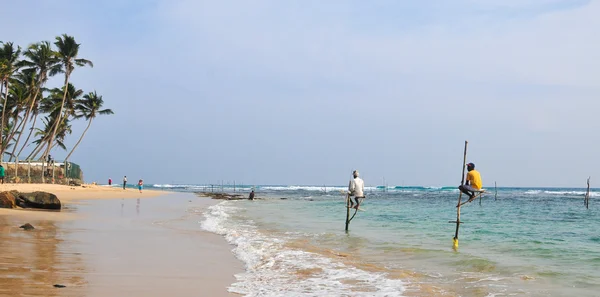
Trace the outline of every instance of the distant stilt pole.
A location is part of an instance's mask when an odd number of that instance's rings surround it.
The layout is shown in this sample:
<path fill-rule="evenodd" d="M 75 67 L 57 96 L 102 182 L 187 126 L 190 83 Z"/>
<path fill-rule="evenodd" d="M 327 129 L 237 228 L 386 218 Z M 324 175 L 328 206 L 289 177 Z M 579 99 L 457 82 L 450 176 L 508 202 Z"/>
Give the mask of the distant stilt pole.
<path fill-rule="evenodd" d="M 453 248 L 456 249 L 458 248 L 458 235 L 460 223 L 460 211 L 461 205 L 462 191 L 460 191 L 459 194 L 458 202 L 457 207 L 457 213 L 456 228 L 455 235 L 453 239 Z M 467 151 L 468 141 L 465 141 L 464 150 L 463 163 L 461 179 L 461 186 L 464 185 L 465 173 L 466 161 Z"/>
<path fill-rule="evenodd" d="M 584 201 L 584 205 L 586 206 L 586 209 L 589 209 L 589 205 L 590 189 L 590 178 L 592 177 L 588 177 L 587 182 L 587 189 Z"/>
<path fill-rule="evenodd" d="M 497 184 L 495 180 L 495 202 L 497 199 Z"/>

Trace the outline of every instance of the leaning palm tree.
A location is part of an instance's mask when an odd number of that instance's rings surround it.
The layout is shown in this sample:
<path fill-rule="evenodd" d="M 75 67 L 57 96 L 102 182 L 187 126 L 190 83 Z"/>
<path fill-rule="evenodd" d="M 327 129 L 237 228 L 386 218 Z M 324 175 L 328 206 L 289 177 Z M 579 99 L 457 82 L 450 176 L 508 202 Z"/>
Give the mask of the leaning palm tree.
<path fill-rule="evenodd" d="M 87 65 L 93 68 L 93 63 L 90 61 L 85 59 L 77 58 L 80 44 L 76 43 L 74 37 L 64 34 L 61 36 L 56 37 L 55 45 L 58 47 L 57 55 L 60 60 L 60 63 L 62 67 L 61 72 L 64 72 L 65 76 L 63 97 L 59 114 L 53 130 L 48 141 L 48 145 L 42 157 L 46 159 L 52 147 L 52 143 L 56 136 L 57 130 L 62 123 L 64 106 L 67 95 L 69 80 L 71 74 L 74 70 L 76 65 L 82 67 Z"/>
<path fill-rule="evenodd" d="M 23 121 L 27 122 L 29 118 L 34 113 L 34 107 L 37 106 L 42 94 L 44 85 L 47 81 L 49 75 L 54 75 L 60 71 L 59 61 L 55 52 L 52 50 L 51 45 L 47 40 L 42 42 L 30 45 L 24 53 L 25 59 L 19 64 L 25 68 L 24 72 L 29 75 L 33 75 L 36 80 L 35 86 L 35 90 L 30 98 L 29 107 L 24 117 Z M 28 142 L 31 135 L 31 132 L 17 155 L 17 158 L 19 156 Z M 26 125 L 22 125 L 20 134 L 23 134 Z M 32 133 L 35 126 L 35 121 L 31 128 Z"/>
<path fill-rule="evenodd" d="M 15 141 L 12 143 L 13 149 L 9 155 L 11 156 L 9 161 L 12 161 L 17 145 L 17 143 L 14 137 L 18 134 L 21 126 L 25 124 L 25 121 L 20 121 L 21 115 L 25 109 L 27 104 L 28 96 L 28 91 L 26 86 L 22 82 L 17 79 L 13 78 L 11 84 L 9 96 L 9 101 L 11 106 L 5 111 L 8 111 L 8 115 L 4 116 L 11 119 L 13 123 L 12 128 L 8 133 L 8 139 Z"/>
<path fill-rule="evenodd" d="M 13 145 L 10 142 L 11 138 L 10 140 L 8 137 L 6 137 L 1 141 L 3 147 L 9 148 Z M 4 128 L 4 134 L 8 134 L 8 130 L 9 131 L 14 127 L 12 127 L 14 123 L 13 122 L 9 122 Z M 3 160 L 3 157 L 2 158 Z"/>
<path fill-rule="evenodd" d="M 64 146 L 64 140 L 67 134 L 72 134 L 71 126 L 68 120 L 64 120 L 61 124 L 58 130 L 54 141 L 50 142 L 48 140 L 50 137 L 50 133 L 52 132 L 57 119 L 50 117 L 46 117 L 42 119 L 45 128 L 42 129 L 36 128 L 35 136 L 39 136 L 40 137 L 31 143 L 36 144 L 36 146 L 27 159 L 36 159 L 39 154 L 44 151 L 47 145 L 51 145 L 51 149 L 58 145 L 66 151 L 66 146 Z"/>
<path fill-rule="evenodd" d="M 2 43 L 2 47 L 0 49 L 0 83 L 6 86 L 5 90 L 4 99 L 4 105 L 6 107 L 8 98 L 10 82 L 10 79 L 20 66 L 19 63 L 19 58 L 21 54 L 21 49 L 18 45 L 16 49 L 11 41 L 6 43 Z M 4 134 L 5 116 L 5 112 L 6 108 L 2 108 L 2 114 L 1 118 L 0 139 Z M 0 160 L 2 160 L 6 146 L 1 142 L 0 151 Z"/>
<path fill-rule="evenodd" d="M 23 70 L 15 75 L 15 82 L 19 89 L 18 93 L 20 98 L 24 100 L 25 115 L 24 115 L 20 124 L 17 128 L 21 130 L 17 134 L 17 138 L 14 145 L 11 155 L 15 157 L 20 155 L 25 145 L 16 153 L 17 149 L 26 126 L 30 111 L 34 113 L 33 124 L 31 128 L 28 136 L 25 141 L 26 144 L 29 140 L 36 122 L 37 116 L 37 112 L 36 105 L 37 101 L 33 96 L 36 90 L 36 83 L 37 79 L 35 70 Z M 26 108 L 30 105 L 31 100 L 35 100 L 34 103 L 33 109 Z M 25 96 L 25 98 L 21 97 Z"/>
<path fill-rule="evenodd" d="M 65 100 L 63 105 L 63 89 L 59 88 L 55 88 L 49 91 L 50 93 L 48 97 L 44 99 L 40 107 L 41 111 L 49 114 L 53 117 L 57 117 L 59 112 L 61 111 L 61 106 L 63 107 L 63 111 L 62 118 L 67 119 L 70 117 L 75 115 L 75 106 L 77 101 L 80 100 L 84 92 L 80 89 L 77 89 L 73 84 L 69 83 L 67 89 Z"/>
<path fill-rule="evenodd" d="M 91 125 L 93 119 L 99 115 L 104 115 L 115 114 L 111 109 L 101 109 L 104 103 L 102 97 L 97 95 L 96 91 L 84 95 L 82 100 L 78 100 L 75 108 L 77 112 L 75 116 L 76 119 L 84 117 L 89 123 L 78 141 L 64 160 L 65 164 L 80 143 Z"/>

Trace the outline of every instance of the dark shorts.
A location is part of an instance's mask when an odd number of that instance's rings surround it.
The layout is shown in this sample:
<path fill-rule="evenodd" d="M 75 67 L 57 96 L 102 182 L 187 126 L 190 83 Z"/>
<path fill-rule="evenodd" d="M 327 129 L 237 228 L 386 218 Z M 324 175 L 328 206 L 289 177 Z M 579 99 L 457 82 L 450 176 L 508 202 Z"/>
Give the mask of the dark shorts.
<path fill-rule="evenodd" d="M 458 188 L 464 191 L 477 192 L 481 191 L 480 190 L 480 189 L 473 188 L 472 186 L 468 185 L 463 185 Z"/>

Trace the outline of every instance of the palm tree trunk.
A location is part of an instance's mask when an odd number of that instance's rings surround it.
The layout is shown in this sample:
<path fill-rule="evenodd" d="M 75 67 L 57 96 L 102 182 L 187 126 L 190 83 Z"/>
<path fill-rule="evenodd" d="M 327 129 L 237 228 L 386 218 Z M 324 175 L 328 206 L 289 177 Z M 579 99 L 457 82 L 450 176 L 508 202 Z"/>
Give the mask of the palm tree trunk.
<path fill-rule="evenodd" d="M 31 100 L 32 100 L 27 112 L 26 113 L 24 121 L 25 123 L 29 118 L 37 100 L 37 98 L 41 89 L 42 80 L 40 78 L 38 81 L 38 86 L 34 95 Z M 34 129 L 37 117 L 37 113 L 34 118 L 34 122 L 32 126 L 29 134 L 22 147 L 17 155 L 19 157 L 23 150 L 26 146 Z M 22 128 L 20 135 L 24 133 L 24 130 L 26 126 L 25 124 Z M 18 144 L 19 140 L 17 140 Z M 40 75 L 41 77 L 41 72 Z"/>
<path fill-rule="evenodd" d="M 80 138 L 71 151 L 64 160 L 65 164 L 66 163 L 68 159 L 69 159 L 71 155 L 80 143 L 83 138 L 91 125 L 93 119 L 91 116 L 90 119 L 86 128 L 82 134 Z"/>
<path fill-rule="evenodd" d="M 0 162 L 4 160 L 4 153 L 5 149 L 4 142 L 2 139 L 4 133 L 5 119 L 5 114 L 7 102 L 7 99 L 9 91 L 9 83 L 7 79 L 6 84 L 4 102 L 2 111 L 0 135 Z M 8 144 L 8 137 L 6 140 L 6 144 Z M 2 83 L 4 86 L 4 81 Z"/>
<path fill-rule="evenodd" d="M 68 87 L 69 78 L 70 74 L 68 69 L 67 67 L 65 74 L 65 80 L 63 97 L 61 106 L 56 123 L 55 123 L 53 131 L 48 140 L 48 145 L 46 150 L 42 156 L 43 160 L 44 159 L 48 156 L 50 151 L 52 147 L 52 143 L 54 140 L 58 128 L 61 124 L 62 119 L 62 115 L 64 108 L 64 106 L 66 99 Z M 42 183 L 45 183 L 44 179 L 43 170 L 42 171 Z M 44 169 L 43 165 L 41 169 Z"/>
<path fill-rule="evenodd" d="M 14 123 L 13 128 L 10 132 L 9 135 L 9 139 L 14 139 L 14 137 L 17 132 L 24 123 L 23 121 L 19 122 L 19 125 L 15 125 L 18 121 L 18 114 L 17 114 L 13 117 L 13 121 L 15 124 Z M 13 147 L 13 151 L 11 153 L 9 160 L 11 163 L 14 157 L 14 153 L 15 149 Z M 14 145 L 16 148 L 16 143 Z"/>
<path fill-rule="evenodd" d="M 2 147 L 2 143 L 1 141 L 3 134 L 4 131 L 3 130 L 4 116 L 1 117 L 0 121 L 2 121 L 2 129 L 0 129 L 0 150 Z M 4 87 L 4 81 L 2 80 L 0 80 L 0 98 L 3 93 Z M 5 105 L 4 107 L 3 105 L 3 115 L 4 113 Z"/>
<path fill-rule="evenodd" d="M 43 82 L 43 73 L 40 71 L 39 75 L 38 80 L 36 91 L 29 108 L 28 111 L 29 116 L 30 116 L 39 94 L 42 88 Z M 37 118 L 38 114 L 37 113 L 34 117 L 34 121 L 30 129 L 30 131 L 28 136 L 25 142 L 20 150 L 18 154 L 19 157 L 25 147 L 26 147 L 35 127 L 35 125 Z M 26 159 L 30 159 L 33 154 L 38 147 L 43 143 L 41 141 L 38 145 Z M 24 129 L 25 125 L 23 128 Z M 24 131 L 23 129 L 22 132 Z"/>
<path fill-rule="evenodd" d="M 47 143 L 44 138 L 44 140 L 42 140 L 34 150 L 28 157 L 27 159 L 35 159 L 37 156 L 42 150 L 42 149 L 46 147 Z"/>
<path fill-rule="evenodd" d="M 15 141 L 9 162 L 12 162 L 13 157 L 16 157 L 15 153 L 17 149 L 22 134 L 25 126 L 26 126 L 26 120 L 28 115 L 26 110 L 26 112 L 23 118 L 18 127 L 16 127 L 12 133 L 11 138 L 15 136 L 17 133 L 17 131 L 21 130 L 21 131 L 18 135 L 16 140 Z M 19 119 L 15 118 L 15 121 Z"/>
<path fill-rule="evenodd" d="M 38 115 L 37 113 L 34 117 L 33 123 L 31 126 L 30 131 L 27 138 L 26 139 L 18 154 L 17 153 L 17 157 L 19 157 L 23 150 L 27 145 L 30 138 L 33 133 Z M 19 138 L 22 134 L 24 130 L 22 130 L 20 136 L 19 134 Z M 21 128 L 24 129 L 24 128 L 25 127 Z"/>

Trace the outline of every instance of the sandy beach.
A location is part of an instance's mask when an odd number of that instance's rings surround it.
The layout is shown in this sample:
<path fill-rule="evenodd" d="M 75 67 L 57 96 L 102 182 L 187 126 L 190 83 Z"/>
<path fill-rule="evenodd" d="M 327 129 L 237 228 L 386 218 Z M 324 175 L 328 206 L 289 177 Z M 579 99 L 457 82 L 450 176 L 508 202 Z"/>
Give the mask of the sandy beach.
<path fill-rule="evenodd" d="M 238 296 L 227 292 L 227 287 L 234 282 L 234 274 L 243 271 L 243 265 L 231 254 L 231 247 L 221 236 L 201 230 L 199 223 L 202 219 L 203 210 L 217 201 L 187 193 L 175 193 L 145 190 L 141 194 L 135 189 L 124 189 L 99 186 L 73 187 L 57 185 L 21 185 L 7 184 L 0 186 L 0 191 L 46 191 L 56 194 L 63 204 L 63 210 L 59 212 L 10 209 L 0 209 L 0 296 Z M 18 227 L 26 223 L 32 224 L 36 229 L 28 232 Z M 57 288 L 53 285 L 62 285 L 66 287 Z"/>

